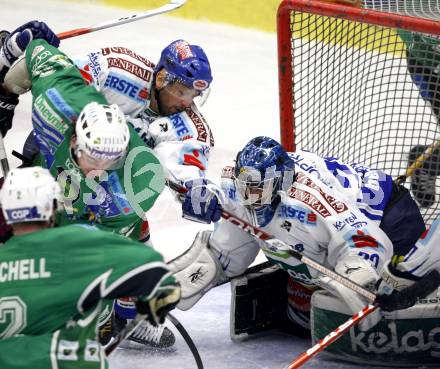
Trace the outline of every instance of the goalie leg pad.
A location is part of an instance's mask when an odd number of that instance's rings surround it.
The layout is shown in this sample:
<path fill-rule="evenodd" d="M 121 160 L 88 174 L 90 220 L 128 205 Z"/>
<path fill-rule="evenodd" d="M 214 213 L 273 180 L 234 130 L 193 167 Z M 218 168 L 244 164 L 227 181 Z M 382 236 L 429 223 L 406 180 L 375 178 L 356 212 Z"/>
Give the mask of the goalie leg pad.
<path fill-rule="evenodd" d="M 177 307 L 181 310 L 188 310 L 207 292 L 213 287 L 219 284 L 222 280 L 226 278 L 220 263 L 215 255 L 209 246 L 209 239 L 212 231 L 200 231 L 197 235 L 191 247 L 183 254 L 171 261 L 168 265 L 177 281 L 181 284 L 181 299 Z"/>
<path fill-rule="evenodd" d="M 351 327 L 347 333 L 327 347 L 322 353 L 341 360 L 363 364 L 399 367 L 411 367 L 430 366 L 437 367 L 440 359 L 440 328 L 438 314 L 440 303 L 440 297 L 419 300 L 414 306 L 408 309 L 387 313 L 384 318 L 375 326 L 364 332 L 357 326 Z M 338 326 L 351 318 L 352 313 L 344 303 L 327 291 L 316 291 L 312 297 L 312 303 L 311 326 L 313 343 L 321 339 Z"/>

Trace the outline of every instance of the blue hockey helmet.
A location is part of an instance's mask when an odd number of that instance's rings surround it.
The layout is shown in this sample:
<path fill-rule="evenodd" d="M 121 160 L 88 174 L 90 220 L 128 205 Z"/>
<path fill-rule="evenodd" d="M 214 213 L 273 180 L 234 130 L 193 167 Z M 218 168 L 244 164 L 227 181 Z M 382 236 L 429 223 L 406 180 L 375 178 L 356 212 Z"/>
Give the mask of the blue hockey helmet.
<path fill-rule="evenodd" d="M 179 81 L 186 86 L 201 92 L 208 89 L 212 81 L 212 77 L 210 65 L 207 56 L 200 46 L 190 44 L 184 40 L 176 40 L 169 45 L 162 51 L 160 59 L 156 67 L 156 72 L 157 72 L 164 68 L 168 74 L 169 82 Z"/>
<path fill-rule="evenodd" d="M 289 185 L 293 182 L 294 174 L 294 163 L 288 154 L 278 142 L 271 138 L 263 136 L 252 138 L 246 145 L 237 155 L 234 174 L 237 192 L 242 202 L 246 205 L 254 207 L 258 207 L 272 203 L 278 191 L 282 189 L 283 181 Z"/>

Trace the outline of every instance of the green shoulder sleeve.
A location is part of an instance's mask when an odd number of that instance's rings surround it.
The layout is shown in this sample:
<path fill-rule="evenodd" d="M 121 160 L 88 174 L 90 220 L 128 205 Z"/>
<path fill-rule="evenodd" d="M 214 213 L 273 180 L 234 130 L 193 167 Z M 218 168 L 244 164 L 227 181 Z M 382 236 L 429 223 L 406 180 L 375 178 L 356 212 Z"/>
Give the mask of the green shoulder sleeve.
<path fill-rule="evenodd" d="M 122 177 L 124 182 L 124 186 L 127 198 L 133 208 L 139 214 L 146 212 L 151 208 L 156 200 L 163 190 L 165 185 L 165 178 L 162 166 L 153 151 L 145 145 L 131 126 L 129 124 L 130 134 L 130 142 L 128 152 L 123 169 Z"/>

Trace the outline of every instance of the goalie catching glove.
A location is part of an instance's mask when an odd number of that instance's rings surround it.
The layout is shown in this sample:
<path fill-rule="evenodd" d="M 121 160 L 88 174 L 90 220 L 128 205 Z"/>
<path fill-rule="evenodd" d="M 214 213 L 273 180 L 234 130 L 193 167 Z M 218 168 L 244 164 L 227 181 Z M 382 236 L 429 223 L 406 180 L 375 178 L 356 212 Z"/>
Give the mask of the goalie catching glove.
<path fill-rule="evenodd" d="M 180 300 L 181 292 L 180 284 L 176 282 L 164 284 L 156 290 L 153 297 L 142 297 L 137 299 L 136 304 L 136 308 L 139 313 L 143 315 L 147 315 L 146 319 L 154 326 L 157 326 L 164 323 L 167 314 L 176 307 Z"/>
<path fill-rule="evenodd" d="M 378 294 L 375 301 L 383 311 L 390 312 L 392 311 L 406 309 L 416 304 L 418 300 L 434 293 L 440 285 L 440 273 L 435 269 L 430 271 L 421 278 L 413 276 L 409 273 L 400 271 L 390 263 L 383 268 L 381 275 L 381 279 L 378 284 Z"/>

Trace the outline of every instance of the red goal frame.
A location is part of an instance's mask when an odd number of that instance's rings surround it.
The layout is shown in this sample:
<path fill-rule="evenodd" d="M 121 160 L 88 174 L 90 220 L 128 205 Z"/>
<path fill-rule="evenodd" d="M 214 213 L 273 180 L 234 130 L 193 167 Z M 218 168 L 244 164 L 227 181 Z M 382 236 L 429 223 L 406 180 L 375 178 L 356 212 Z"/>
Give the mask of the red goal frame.
<path fill-rule="evenodd" d="M 300 12 L 309 13 L 343 19 L 351 20 L 363 23 L 387 27 L 404 29 L 417 32 L 436 34 L 440 34 L 440 22 L 434 20 L 409 16 L 345 5 L 319 0 L 283 0 L 278 7 L 277 16 L 278 71 L 279 87 L 280 134 L 282 146 L 288 151 L 295 151 L 295 132 L 294 109 L 293 82 L 293 72 L 291 42 L 290 19 L 291 11 L 295 10 Z"/>

